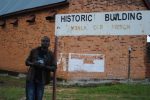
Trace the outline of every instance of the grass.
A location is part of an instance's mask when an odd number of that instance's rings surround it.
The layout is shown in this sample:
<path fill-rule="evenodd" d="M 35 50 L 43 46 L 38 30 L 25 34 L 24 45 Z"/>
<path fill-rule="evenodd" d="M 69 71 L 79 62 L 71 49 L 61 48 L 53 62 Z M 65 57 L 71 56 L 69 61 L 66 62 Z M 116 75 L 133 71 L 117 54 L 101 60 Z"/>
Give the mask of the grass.
<path fill-rule="evenodd" d="M 150 100 L 150 85 L 148 84 L 117 84 L 113 85 L 101 85 L 93 87 L 82 87 L 76 86 L 70 87 L 58 86 L 57 89 L 57 100 Z M 25 79 L 19 79 L 7 76 L 0 76 L 0 100 L 21 100 L 21 98 L 25 98 Z M 51 100 L 52 91 L 52 87 L 51 86 L 47 86 L 45 87 L 44 100 Z"/>
<path fill-rule="evenodd" d="M 10 87 L 0 87 L 0 100 L 18 100 L 18 99 L 23 97 L 24 95 L 24 89 L 19 87 L 14 87 L 8 86 Z"/>

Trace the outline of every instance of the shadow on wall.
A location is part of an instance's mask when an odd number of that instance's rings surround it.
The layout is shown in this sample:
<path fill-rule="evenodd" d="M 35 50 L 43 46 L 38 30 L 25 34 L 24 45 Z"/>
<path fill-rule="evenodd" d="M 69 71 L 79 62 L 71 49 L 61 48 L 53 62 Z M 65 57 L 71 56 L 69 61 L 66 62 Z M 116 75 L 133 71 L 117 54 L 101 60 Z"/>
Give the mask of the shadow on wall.
<path fill-rule="evenodd" d="M 146 46 L 146 61 L 145 59 L 146 67 L 146 78 L 150 78 L 150 42 L 148 42 Z"/>

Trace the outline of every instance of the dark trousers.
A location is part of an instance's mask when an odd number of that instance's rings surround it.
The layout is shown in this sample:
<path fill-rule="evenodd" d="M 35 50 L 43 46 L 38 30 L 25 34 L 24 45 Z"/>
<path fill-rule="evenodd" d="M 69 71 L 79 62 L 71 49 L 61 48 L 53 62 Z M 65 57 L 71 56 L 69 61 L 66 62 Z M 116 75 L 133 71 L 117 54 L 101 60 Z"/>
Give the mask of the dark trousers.
<path fill-rule="evenodd" d="M 44 84 L 39 82 L 32 82 L 34 81 L 30 82 L 32 81 L 27 81 L 26 84 L 26 100 L 42 100 L 43 95 L 44 91 Z"/>

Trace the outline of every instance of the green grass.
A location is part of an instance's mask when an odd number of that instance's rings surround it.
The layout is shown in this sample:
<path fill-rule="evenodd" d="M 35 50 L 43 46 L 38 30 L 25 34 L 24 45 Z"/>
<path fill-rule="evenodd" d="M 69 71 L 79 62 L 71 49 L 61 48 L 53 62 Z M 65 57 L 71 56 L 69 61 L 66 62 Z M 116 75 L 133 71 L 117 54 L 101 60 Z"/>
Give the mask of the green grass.
<path fill-rule="evenodd" d="M 0 76 L 0 100 L 20 100 L 17 98 L 21 98 L 24 97 L 25 93 L 24 91 L 26 90 L 24 90 L 25 86 L 25 79 L 24 78 L 20 78 L 20 79 L 14 77 L 8 76 Z"/>
<path fill-rule="evenodd" d="M 57 100 L 150 100 L 150 85 L 148 84 L 146 85 L 142 84 L 117 84 L 113 85 L 101 85 L 94 87 L 81 87 L 77 86 L 71 87 L 58 86 L 57 89 Z M 0 79 L 0 100 L 20 100 L 25 97 L 25 79 L 18 79 L 11 77 L 6 76 L 4 77 L 1 76 Z M 52 87 L 50 86 L 46 86 L 44 96 L 44 100 L 51 100 L 52 92 Z"/>
<path fill-rule="evenodd" d="M 24 88 L 17 87 L 13 87 L 9 86 L 7 87 L 0 87 L 0 100 L 18 100 L 18 99 L 23 97 L 25 95 L 24 90 Z"/>
<path fill-rule="evenodd" d="M 59 100 L 150 100 L 150 95 L 149 97 L 150 89 L 150 85 L 140 85 L 142 84 L 135 85 L 131 84 L 133 85 L 117 84 L 119 85 L 113 85 L 109 86 L 103 85 L 95 87 L 80 87 L 68 88 L 64 88 L 64 91 L 62 92 L 58 92 L 57 95 L 59 96 L 57 96 Z M 72 89 L 72 91 L 68 91 L 70 90 Z"/>
<path fill-rule="evenodd" d="M 88 99 L 86 100 L 92 100 L 90 99 L 98 100 L 99 98 L 103 98 L 103 100 L 150 100 L 150 95 L 149 97 L 150 89 L 150 85 L 143 85 L 139 84 L 135 85 L 131 84 L 133 85 L 129 84 L 131 85 L 122 84 L 118 84 L 118 85 L 105 86 L 101 86 L 92 88 L 93 87 L 87 88 L 80 88 L 78 92 L 78 94 L 83 94 L 88 96 L 88 97 Z M 87 95 L 91 95 L 89 96 Z"/>

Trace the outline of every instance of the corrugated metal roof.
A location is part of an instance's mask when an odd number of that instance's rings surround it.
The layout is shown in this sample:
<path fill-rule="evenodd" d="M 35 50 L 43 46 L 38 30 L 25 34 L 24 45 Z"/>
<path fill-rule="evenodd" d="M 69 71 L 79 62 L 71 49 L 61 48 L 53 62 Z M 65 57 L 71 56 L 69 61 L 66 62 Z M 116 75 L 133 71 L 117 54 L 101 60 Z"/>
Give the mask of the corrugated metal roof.
<path fill-rule="evenodd" d="M 66 1 L 68 0 L 0 0 L 0 16 L 6 15 L 12 13 L 25 10 L 28 9 L 37 8 L 35 7 L 40 7 L 48 5 L 62 2 Z"/>

